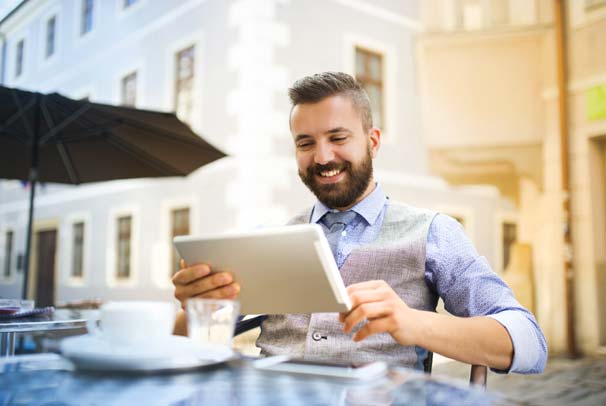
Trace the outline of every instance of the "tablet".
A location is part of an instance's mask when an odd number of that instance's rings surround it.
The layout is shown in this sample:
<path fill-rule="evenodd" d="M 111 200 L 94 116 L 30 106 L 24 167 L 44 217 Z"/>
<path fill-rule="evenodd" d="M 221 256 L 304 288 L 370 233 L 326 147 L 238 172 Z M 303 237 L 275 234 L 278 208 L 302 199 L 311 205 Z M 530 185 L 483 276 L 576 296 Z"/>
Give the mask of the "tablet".
<path fill-rule="evenodd" d="M 283 373 L 290 373 L 308 375 L 319 377 L 326 377 L 353 380 L 370 380 L 382 377 L 387 373 L 388 369 L 387 364 L 381 361 L 376 361 L 364 364 L 354 364 L 345 362 L 331 361 L 319 361 L 296 359 L 292 359 L 288 356 L 278 355 L 257 360 L 253 362 L 253 367 L 262 370 Z"/>
<path fill-rule="evenodd" d="M 232 273 L 241 287 L 239 298 L 242 314 L 274 314 L 336 312 L 344 312 L 351 309 L 351 303 L 328 243 L 320 226 L 316 224 L 303 224 L 268 228 L 248 232 L 228 233 L 211 236 L 179 236 L 174 238 L 174 244 L 181 257 L 189 264 L 205 263 L 210 265 L 212 272 L 228 271 Z"/>

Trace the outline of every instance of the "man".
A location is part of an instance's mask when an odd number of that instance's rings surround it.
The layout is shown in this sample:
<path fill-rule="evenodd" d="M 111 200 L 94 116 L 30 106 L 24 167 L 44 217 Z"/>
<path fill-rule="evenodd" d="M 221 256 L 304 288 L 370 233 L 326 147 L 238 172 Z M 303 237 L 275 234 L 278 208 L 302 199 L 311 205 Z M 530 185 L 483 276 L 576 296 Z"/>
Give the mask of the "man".
<path fill-rule="evenodd" d="M 547 349 L 544 337 L 533 316 L 516 301 L 511 291 L 476 252 L 460 225 L 453 218 L 426 210 L 390 202 L 379 185 L 374 182 L 372 161 L 380 148 L 381 132 L 373 126 L 369 100 L 361 86 L 349 75 L 342 73 L 324 73 L 302 78 L 289 91 L 292 106 L 290 121 L 300 178 L 318 199 L 312 209 L 293 219 L 291 223 L 316 222 L 324 228 L 352 302 L 352 310 L 346 314 L 307 314 L 273 315 L 263 322 L 257 345 L 267 355 L 285 353 L 307 358 L 332 358 L 360 362 L 380 359 L 420 367 L 428 350 L 471 364 L 487 365 L 497 371 L 528 373 L 541 373 L 546 363 Z M 174 277 L 175 295 L 183 305 L 189 297 L 222 298 L 237 298 L 240 287 L 232 275 L 224 272 L 213 274 L 206 264 L 182 268 Z M 434 313 L 438 297 L 442 297 L 450 315 Z M 185 334 L 185 317 L 181 311 L 175 329 L 176 334 Z"/>

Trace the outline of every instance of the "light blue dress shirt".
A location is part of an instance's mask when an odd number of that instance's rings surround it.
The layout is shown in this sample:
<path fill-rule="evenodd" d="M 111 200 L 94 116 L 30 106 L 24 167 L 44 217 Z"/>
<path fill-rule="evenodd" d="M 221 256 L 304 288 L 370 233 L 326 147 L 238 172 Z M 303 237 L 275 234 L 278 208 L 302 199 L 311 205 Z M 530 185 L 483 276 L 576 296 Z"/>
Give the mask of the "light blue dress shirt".
<path fill-rule="evenodd" d="M 547 347 L 545 338 L 533 315 L 519 304 L 511 290 L 497 274 L 493 272 L 486 259 L 478 254 L 463 228 L 455 219 L 443 214 L 437 214 L 429 227 L 426 250 L 425 281 L 428 287 L 443 299 L 446 311 L 454 315 L 463 317 L 478 316 L 487 316 L 495 319 L 506 328 L 513 342 L 514 352 L 513 362 L 509 370 L 496 372 L 538 373 L 543 372 L 547 359 Z M 389 201 L 380 185 L 377 184 L 373 192 L 350 209 L 358 215 L 347 225 L 337 246 L 335 256 L 339 269 L 355 247 L 375 241 L 379 233 Z M 330 211 L 334 211 L 318 201 L 314 206 L 310 222 L 320 224 L 326 233 L 328 229 L 322 220 L 325 214 Z"/>

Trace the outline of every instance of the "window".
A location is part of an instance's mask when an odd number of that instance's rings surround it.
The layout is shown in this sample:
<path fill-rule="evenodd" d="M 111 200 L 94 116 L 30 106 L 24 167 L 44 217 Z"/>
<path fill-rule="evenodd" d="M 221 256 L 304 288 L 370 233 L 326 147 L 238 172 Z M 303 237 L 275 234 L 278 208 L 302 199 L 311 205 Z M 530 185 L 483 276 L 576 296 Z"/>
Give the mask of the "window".
<path fill-rule="evenodd" d="M 117 279 L 126 279 L 130 277 L 131 271 L 130 267 L 131 253 L 131 238 L 132 216 L 123 216 L 118 218 L 117 219 L 117 273 Z"/>
<path fill-rule="evenodd" d="M 84 222 L 77 222 L 73 223 L 72 230 L 73 245 L 72 256 L 72 261 L 71 276 L 74 278 L 81 278 L 83 275 L 84 246 Z"/>
<path fill-rule="evenodd" d="M 16 58 L 15 73 L 15 77 L 19 77 L 23 72 L 24 54 L 24 45 L 25 43 L 23 39 L 17 43 L 16 50 Z"/>
<path fill-rule="evenodd" d="M 194 54 L 195 48 L 192 46 L 190 47 L 178 52 L 176 56 L 176 75 L 175 98 L 175 110 L 178 117 L 185 122 L 191 123 L 193 108 L 193 93 L 194 71 L 194 63 L 195 65 Z"/>
<path fill-rule="evenodd" d="M 122 105 L 134 107 L 136 104 L 137 82 L 137 72 L 133 72 L 122 79 L 121 88 L 121 101 Z"/>
<path fill-rule="evenodd" d="M 46 29 L 46 38 L 45 57 L 48 58 L 52 56 L 55 52 L 55 47 L 56 25 L 56 17 L 54 16 L 47 20 Z"/>
<path fill-rule="evenodd" d="M 502 232 L 503 262 L 503 271 L 507 268 L 510 258 L 510 250 L 512 245 L 516 242 L 517 238 L 517 224 L 510 222 L 503 222 L 502 225 Z"/>
<path fill-rule="evenodd" d="M 123 0 L 123 8 L 127 8 L 132 5 L 136 3 L 139 0 Z"/>
<path fill-rule="evenodd" d="M 190 208 L 181 208 L 179 209 L 175 209 L 171 211 L 171 243 L 174 236 L 184 235 L 188 235 L 190 232 Z M 172 268 L 172 274 L 173 274 L 180 269 L 179 262 L 180 258 L 176 250 L 173 245 L 172 252 L 172 256 L 171 260 Z"/>
<path fill-rule="evenodd" d="M 82 0 L 82 6 L 81 25 L 81 29 L 80 33 L 83 35 L 91 31 L 93 27 L 93 12 L 94 0 Z"/>
<path fill-rule="evenodd" d="M 355 54 L 355 77 L 362 85 L 369 96 L 373 115 L 373 123 L 375 127 L 383 128 L 385 122 L 384 111 L 384 103 L 383 56 L 379 53 L 356 47 Z"/>
<path fill-rule="evenodd" d="M 4 268 L 3 275 L 5 278 L 9 278 L 11 274 L 12 257 L 13 245 L 13 235 L 14 237 L 13 231 L 7 231 L 5 235 L 5 240 L 4 263 Z"/>

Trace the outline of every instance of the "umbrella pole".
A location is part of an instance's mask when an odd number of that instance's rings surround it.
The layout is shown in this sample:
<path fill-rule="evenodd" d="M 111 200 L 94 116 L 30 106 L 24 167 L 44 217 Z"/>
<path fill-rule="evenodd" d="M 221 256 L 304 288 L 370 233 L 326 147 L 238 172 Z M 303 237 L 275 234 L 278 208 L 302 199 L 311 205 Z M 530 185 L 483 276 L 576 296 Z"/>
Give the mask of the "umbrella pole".
<path fill-rule="evenodd" d="M 30 173 L 29 177 L 30 185 L 29 211 L 28 220 L 27 238 L 26 240 L 26 252 L 24 260 L 24 274 L 23 278 L 22 299 L 27 299 L 28 287 L 28 281 L 31 245 L 33 224 L 33 217 L 34 203 L 35 191 L 37 180 L 37 169 L 33 168 L 30 168 Z"/>
<path fill-rule="evenodd" d="M 34 201 L 36 185 L 38 178 L 38 146 L 39 132 L 40 110 L 40 94 L 36 94 L 36 102 L 34 105 L 35 110 L 34 127 L 34 137 L 32 145 L 32 160 L 29 174 L 30 190 L 28 225 L 26 241 L 26 251 L 24 261 L 24 266 L 22 294 L 22 299 L 27 299 L 28 287 L 28 281 L 30 261 L 33 221 Z"/>

